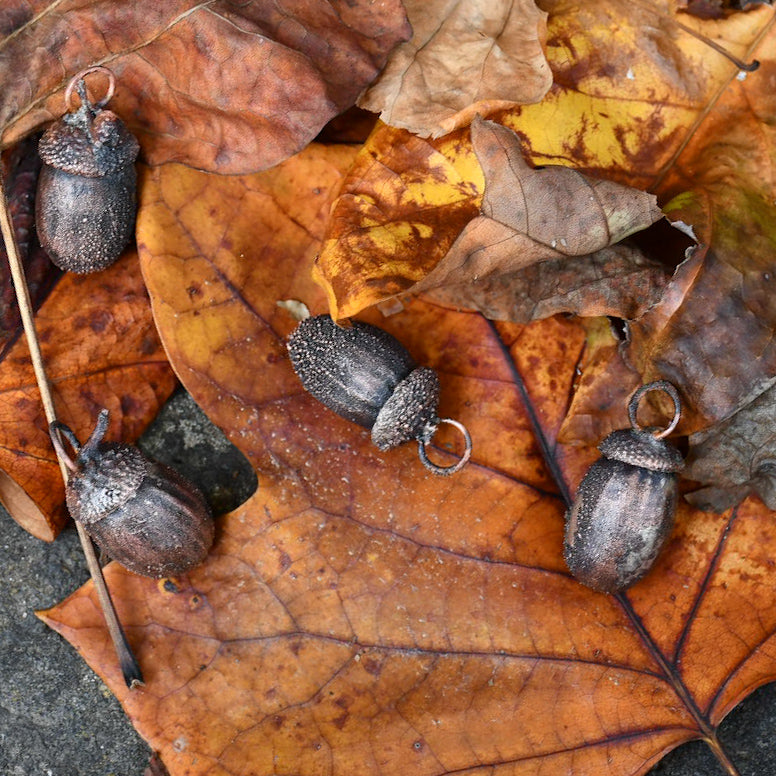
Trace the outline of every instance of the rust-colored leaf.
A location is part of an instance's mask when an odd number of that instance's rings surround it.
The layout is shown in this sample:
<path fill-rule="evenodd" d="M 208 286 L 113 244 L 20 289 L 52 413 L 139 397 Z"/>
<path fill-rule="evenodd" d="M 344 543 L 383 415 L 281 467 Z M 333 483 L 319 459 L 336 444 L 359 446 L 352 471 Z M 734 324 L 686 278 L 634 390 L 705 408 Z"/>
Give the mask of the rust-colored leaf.
<path fill-rule="evenodd" d="M 378 73 L 392 48 L 411 34 L 400 0 L 386 0 L 378 4 L 365 0 L 250 2 L 171 0 L 161 3 L 150 0 L 129 3 L 113 0 L 88 4 L 69 0 L 53 3 L 7 4 L 0 12 L 0 79 L 4 85 L 0 112 L 0 137 L 6 146 L 64 112 L 63 91 L 71 75 L 96 63 L 112 68 L 120 84 L 111 106 L 139 137 L 145 160 L 153 164 L 177 160 L 201 168 L 231 173 L 268 168 L 304 147 L 331 118 L 350 106 Z"/>
<path fill-rule="evenodd" d="M 521 327 L 417 300 L 395 317 L 367 316 L 400 338 L 419 361 L 440 371 L 443 413 L 467 423 L 474 439 L 474 458 L 459 474 L 441 481 L 424 471 L 411 444 L 381 454 L 363 429 L 336 417 L 302 390 L 285 354 L 284 340 L 296 323 L 278 300 L 300 299 L 319 312 L 325 302 L 306 272 L 323 235 L 327 212 L 352 152 L 313 147 L 267 174 L 223 179 L 175 166 L 158 168 L 145 177 L 139 234 L 144 271 L 165 343 L 187 387 L 256 465 L 261 485 L 249 503 L 219 521 L 217 544 L 204 567 L 171 582 L 142 579 L 112 564 L 107 577 L 148 682 L 144 689 L 124 688 L 90 585 L 43 616 L 81 651 L 118 696 L 144 737 L 159 750 L 172 776 L 280 771 L 305 776 L 573 773 L 577 776 L 642 775 L 664 752 L 689 739 L 703 738 L 724 758 L 715 730 L 723 716 L 753 688 L 775 677 L 776 591 L 773 581 L 776 524 L 757 502 L 748 501 L 722 519 L 681 506 L 676 528 L 654 571 L 626 594 L 615 598 L 591 592 L 569 577 L 561 557 L 565 482 L 575 486 L 596 451 L 559 446 L 557 440 L 586 338 L 579 325 L 560 317 Z M 445 459 L 456 439 L 440 436 L 437 454 Z M 628 425 L 624 405 L 618 422 Z"/>
<path fill-rule="evenodd" d="M 118 263 L 104 272 L 82 276 L 65 274 L 37 313 L 36 326 L 59 418 L 70 426 L 83 441 L 93 427 L 100 408 L 110 409 L 114 436 L 129 441 L 138 438 L 177 384 L 157 335 L 134 251 L 128 251 Z M 25 338 L 18 339 L 4 351 L 0 373 L 0 499 L 13 517 L 28 531 L 40 539 L 53 540 L 67 518 L 63 505 L 64 491 L 62 477 L 48 434 L 48 429 Z"/>
<path fill-rule="evenodd" d="M 392 53 L 384 70 L 359 101 L 362 107 L 381 114 L 381 119 L 390 125 L 407 129 L 423 137 L 441 135 L 468 123 L 478 112 L 482 114 L 517 103 L 539 102 L 550 87 L 553 78 L 542 49 L 546 40 L 546 13 L 538 9 L 534 0 L 430 0 L 404 0 L 414 36 Z"/>
<path fill-rule="evenodd" d="M 578 366 L 579 376 L 575 383 L 573 398 L 557 439 L 563 444 L 584 446 L 584 440 L 601 440 L 621 425 L 622 394 L 629 395 L 639 387 L 641 377 L 622 357 L 621 339 L 614 333 L 610 319 L 598 317 L 581 320 L 586 332 L 586 344 Z M 649 392 L 640 408 L 642 413 L 656 392 Z M 654 421 L 656 428 L 668 416 L 665 412 Z"/>

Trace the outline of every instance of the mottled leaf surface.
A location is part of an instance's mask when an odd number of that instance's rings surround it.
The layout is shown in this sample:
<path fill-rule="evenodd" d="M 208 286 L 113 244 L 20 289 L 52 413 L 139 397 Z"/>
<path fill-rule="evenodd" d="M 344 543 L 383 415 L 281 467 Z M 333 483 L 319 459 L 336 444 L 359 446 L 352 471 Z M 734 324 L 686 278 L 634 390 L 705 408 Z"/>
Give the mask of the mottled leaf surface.
<path fill-rule="evenodd" d="M 450 304 L 477 309 L 491 318 L 523 322 L 565 311 L 589 316 L 608 314 L 624 318 L 636 318 L 658 300 L 665 278 L 665 269 L 632 246 L 618 244 L 631 234 L 643 230 L 663 217 L 654 196 L 621 184 L 588 177 L 567 167 L 551 166 L 534 169 L 524 161 L 519 136 L 504 126 L 478 119 L 471 126 L 472 144 L 485 176 L 485 191 L 480 215 L 468 223 L 445 256 L 409 293 L 432 291 Z"/>
<path fill-rule="evenodd" d="M 379 124 L 359 151 L 341 186 L 340 193 L 333 206 L 320 256 L 314 267 L 315 277 L 328 295 L 330 312 L 335 319 L 347 318 L 374 304 L 406 291 L 423 278 L 446 254 L 465 225 L 478 214 L 484 187 L 483 174 L 472 148 L 468 128 L 459 129 L 435 140 L 424 140 L 407 131 Z"/>
<path fill-rule="evenodd" d="M 186 0 L 123 2 L 116 0 L 7 3 L 0 11 L 0 79 L 4 85 L 0 112 L 0 137 L 4 146 L 64 113 L 63 92 L 71 76 L 95 63 L 112 69 L 119 83 L 111 106 L 140 138 L 144 159 L 153 165 L 176 160 L 200 168 L 230 173 L 268 168 L 303 148 L 331 118 L 349 107 L 379 72 L 392 48 L 411 34 L 401 1 L 283 0 L 273 2 L 218 0 L 209 3 Z"/>
<path fill-rule="evenodd" d="M 672 220 L 680 220 L 693 227 L 702 246 L 685 262 L 684 249 L 669 243 L 656 251 L 667 272 L 678 270 L 643 307 L 625 303 L 616 313 L 612 301 L 620 303 L 618 284 L 604 281 L 596 289 L 583 282 L 588 310 L 629 320 L 626 359 L 642 381 L 663 377 L 675 383 L 682 393 L 688 431 L 703 431 L 730 417 L 771 386 L 776 367 L 772 281 L 774 274 L 774 152 L 774 10 L 764 6 L 717 20 L 697 20 L 668 3 L 594 2 L 581 6 L 561 0 L 548 0 L 541 5 L 549 12 L 547 53 L 556 83 L 540 103 L 495 112 L 490 118 L 517 132 L 527 160 L 534 165 L 565 165 L 590 175 L 653 192 Z M 395 191 L 363 178 L 345 183 L 315 275 L 328 291 L 331 313 L 345 316 L 409 289 L 441 265 L 445 250 L 462 233 L 457 221 L 436 232 L 437 250 L 427 251 L 420 240 L 397 243 L 383 237 L 404 229 L 407 220 L 403 213 L 394 214 Z M 438 298 L 449 304 L 479 304 L 486 313 L 523 320 L 527 310 L 539 315 L 558 311 L 558 289 L 532 273 L 461 290 L 460 295 L 444 294 Z M 475 234 L 470 252 L 489 245 L 504 248 L 502 260 L 514 259 L 516 252 L 507 230 L 496 228 Z M 707 40 L 745 61 L 760 60 L 758 71 L 743 74 Z M 629 390 L 625 386 L 601 412 L 616 412 Z M 365 201 L 379 217 L 364 228 Z M 395 168 L 394 156 L 389 153 L 372 166 Z M 602 368 L 600 380 L 614 382 L 618 366 L 612 361 L 612 374 Z M 570 311 L 584 312 L 580 298 L 568 298 Z M 360 245 L 351 237 L 366 234 L 380 236 Z M 472 145 L 464 139 L 458 152 L 465 157 Z M 569 287 L 561 274 L 559 284 L 562 299 Z M 503 295 L 505 303 L 496 305 L 490 292 Z M 438 217 L 446 210 L 443 202 L 435 207 Z M 391 266 L 390 283 L 382 269 Z"/>
<path fill-rule="evenodd" d="M 538 9 L 533 0 L 406 0 L 404 4 L 413 30 L 413 37 L 393 51 L 384 70 L 359 101 L 359 105 L 377 113 L 389 125 L 410 130 L 422 137 L 441 135 L 467 123 L 478 113 L 484 113 L 516 103 L 531 103 L 540 101 L 552 84 L 552 75 L 543 50 L 546 39 L 546 13 Z"/>
<path fill-rule="evenodd" d="M 306 272 L 323 238 L 327 212 L 353 152 L 315 147 L 262 176 L 218 178 L 168 164 L 151 172 L 144 181 L 139 250 L 156 317 L 173 364 L 194 396 L 249 457 L 259 473 L 260 487 L 249 503 L 219 520 L 217 544 L 205 565 L 180 579 L 152 582 L 110 565 L 108 579 L 147 678 L 147 687 L 131 692 L 124 687 L 90 585 L 43 616 L 77 646 L 120 699 L 142 734 L 161 754 L 171 774 L 293 773 L 297 776 L 444 774 L 519 776 L 571 772 L 578 776 L 642 775 L 667 751 L 683 741 L 703 737 L 724 760 L 715 732 L 720 720 L 747 692 L 776 676 L 776 613 L 772 558 L 776 549 L 776 524 L 757 502 L 747 501 L 722 519 L 682 507 L 670 543 L 651 574 L 618 599 L 590 592 L 567 575 L 561 552 L 565 494 L 579 479 L 596 452 L 557 444 L 586 335 L 575 322 L 557 317 L 522 327 L 416 300 L 397 316 L 367 316 L 400 338 L 419 362 L 437 368 L 442 384 L 442 413 L 467 423 L 474 440 L 474 459 L 460 473 L 443 481 L 424 471 L 411 443 L 381 454 L 365 430 L 333 415 L 303 391 L 288 362 L 284 341 L 296 323 L 278 300 L 300 299 L 318 313 L 326 302 Z M 445 462 L 461 448 L 455 436 L 439 435 L 434 453 Z"/>

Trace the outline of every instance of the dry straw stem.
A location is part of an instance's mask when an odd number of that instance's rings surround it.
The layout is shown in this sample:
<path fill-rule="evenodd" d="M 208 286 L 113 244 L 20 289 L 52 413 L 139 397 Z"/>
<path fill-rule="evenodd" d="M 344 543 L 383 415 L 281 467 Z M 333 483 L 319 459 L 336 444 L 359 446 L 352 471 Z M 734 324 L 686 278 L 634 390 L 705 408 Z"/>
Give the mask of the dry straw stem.
<path fill-rule="evenodd" d="M 0 223 L 20 313 L 46 418 L 49 425 L 57 420 L 50 384 L 46 373 L 35 326 L 28 286 L 19 254 L 6 197 L 4 180 L 0 176 Z M 143 684 L 142 674 L 138 663 L 131 650 L 119 620 L 102 572 L 93 543 L 82 526 L 76 523 L 78 533 L 91 577 L 95 586 L 110 635 L 115 647 L 124 679 L 128 687 L 132 688 Z M 68 470 L 58 455 L 60 469 L 66 484 L 68 479 Z"/>

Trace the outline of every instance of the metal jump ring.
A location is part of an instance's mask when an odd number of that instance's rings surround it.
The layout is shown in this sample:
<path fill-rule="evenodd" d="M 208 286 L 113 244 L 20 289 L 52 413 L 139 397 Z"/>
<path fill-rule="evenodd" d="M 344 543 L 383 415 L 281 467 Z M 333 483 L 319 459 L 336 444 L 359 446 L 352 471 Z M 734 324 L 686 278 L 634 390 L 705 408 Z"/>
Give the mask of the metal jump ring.
<path fill-rule="evenodd" d="M 450 424 L 459 430 L 463 436 L 465 441 L 465 450 L 462 456 L 455 464 L 446 467 L 435 464 L 428 457 L 426 450 L 426 446 L 429 440 L 418 438 L 419 452 L 419 458 L 426 468 L 433 473 L 442 476 L 448 476 L 458 471 L 469 461 L 472 451 L 472 440 L 467 428 L 461 422 L 448 418 L 440 418 L 437 422 Z"/>
<path fill-rule="evenodd" d="M 100 65 L 87 68 L 74 75 L 67 86 L 64 97 L 66 108 L 70 111 L 74 110 L 72 103 L 72 94 L 78 83 L 83 80 L 89 74 L 95 72 L 102 72 L 106 74 L 108 78 L 108 89 L 106 95 L 92 106 L 98 110 L 105 107 L 115 93 L 116 80 L 112 71 L 105 67 Z"/>
<path fill-rule="evenodd" d="M 665 380 L 659 380 L 641 386 L 632 396 L 628 405 L 628 412 L 631 425 L 634 430 L 644 431 L 648 430 L 653 433 L 656 439 L 660 439 L 665 437 L 671 433 L 677 425 L 681 417 L 681 404 L 679 394 L 674 385 Z M 637 419 L 638 406 L 642 398 L 648 391 L 660 390 L 668 394 L 672 400 L 674 405 L 674 414 L 669 426 L 655 434 L 653 429 L 645 429 L 640 426 Z"/>

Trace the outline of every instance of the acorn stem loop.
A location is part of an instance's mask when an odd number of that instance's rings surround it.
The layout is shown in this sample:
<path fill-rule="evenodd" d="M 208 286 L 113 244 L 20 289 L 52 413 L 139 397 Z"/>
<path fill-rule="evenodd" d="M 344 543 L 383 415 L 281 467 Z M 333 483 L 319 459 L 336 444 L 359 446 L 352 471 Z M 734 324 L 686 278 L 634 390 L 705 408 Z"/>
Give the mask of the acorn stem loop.
<path fill-rule="evenodd" d="M 419 457 L 424 466 L 433 473 L 442 476 L 448 476 L 462 469 L 470 459 L 472 451 L 472 441 L 471 436 L 467 428 L 463 424 L 456 420 L 447 418 L 438 418 L 437 423 L 433 427 L 431 433 L 428 437 L 422 436 L 418 438 L 419 453 Z M 432 462 L 428 457 L 426 447 L 437 427 L 438 423 L 445 423 L 451 425 L 460 431 L 464 438 L 465 444 L 465 449 L 463 454 L 459 460 L 454 464 L 449 466 L 441 466 Z"/>
<path fill-rule="evenodd" d="M 648 431 L 657 439 L 661 439 L 669 435 L 676 427 L 681 417 L 681 404 L 678 392 L 674 385 L 665 380 L 659 380 L 641 386 L 632 396 L 628 405 L 628 413 L 632 429 L 639 431 Z M 637 415 L 640 402 L 646 393 L 657 390 L 665 392 L 672 400 L 674 407 L 674 415 L 666 428 L 661 430 L 655 429 L 644 429 L 638 422 Z"/>
<path fill-rule="evenodd" d="M 57 420 L 50 423 L 49 428 L 50 435 L 53 446 L 58 457 L 64 464 L 71 473 L 77 471 L 77 467 L 74 461 L 66 450 L 62 442 L 62 435 L 66 438 L 77 457 L 82 448 L 79 441 L 73 431 L 67 425 Z"/>
<path fill-rule="evenodd" d="M 68 111 L 73 111 L 75 108 L 72 101 L 73 89 L 77 92 L 82 103 L 95 110 L 99 110 L 105 107 L 113 96 L 115 92 L 116 80 L 112 71 L 103 66 L 93 66 L 82 70 L 73 77 L 68 84 L 65 92 L 64 99 Z M 94 72 L 100 72 L 105 74 L 108 79 L 108 88 L 104 97 L 93 104 L 88 98 L 84 80 L 87 75 Z"/>

